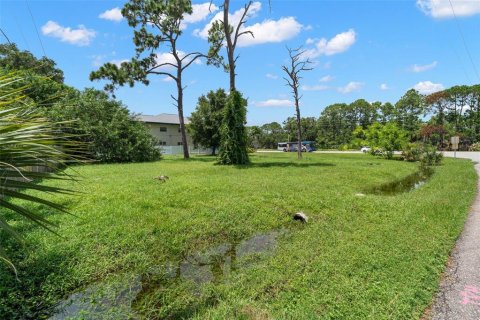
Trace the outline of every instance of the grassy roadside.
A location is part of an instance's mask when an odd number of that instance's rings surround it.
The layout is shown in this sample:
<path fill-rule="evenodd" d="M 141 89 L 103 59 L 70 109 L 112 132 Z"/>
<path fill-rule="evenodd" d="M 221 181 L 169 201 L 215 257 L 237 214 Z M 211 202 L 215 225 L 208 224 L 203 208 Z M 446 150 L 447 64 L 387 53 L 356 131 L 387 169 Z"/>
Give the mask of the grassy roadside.
<path fill-rule="evenodd" d="M 13 248 L 21 282 L 17 282 L 6 267 L 0 266 L 0 318 L 37 318 L 48 313 L 53 303 L 74 290 L 124 274 L 143 275 L 155 285 L 133 303 L 138 312 L 149 318 L 163 318 L 174 315 L 203 319 L 248 318 L 281 319 L 287 318 L 398 319 L 419 318 L 432 298 L 449 251 L 460 231 L 475 193 L 476 176 L 470 161 L 446 159 L 426 185 L 415 191 L 394 196 L 355 195 L 369 187 L 406 176 L 416 170 L 415 164 L 375 159 L 367 155 L 309 154 L 300 162 L 294 159 L 295 154 L 255 154 L 250 167 L 226 167 L 213 165 L 213 157 L 199 157 L 186 161 L 170 158 L 154 163 L 115 165 L 94 165 L 77 168 L 84 180 L 73 187 L 83 193 L 75 198 L 56 196 L 56 200 L 67 204 L 78 217 L 49 213 L 42 207 L 36 208 L 60 225 L 60 238 L 21 221 L 15 223 L 29 241 L 28 254 L 0 234 L 0 240 Z M 166 286 L 149 271 L 198 251 L 279 228 L 287 228 L 287 232 L 280 237 L 272 253 L 247 256 L 237 263 L 250 265 L 229 274 L 221 282 L 205 284 L 192 295 L 192 283 L 182 280 Z M 312 220 L 304 226 L 291 221 L 291 214 L 303 210 Z M 152 178 L 161 174 L 169 175 L 170 180 L 164 184 Z"/>

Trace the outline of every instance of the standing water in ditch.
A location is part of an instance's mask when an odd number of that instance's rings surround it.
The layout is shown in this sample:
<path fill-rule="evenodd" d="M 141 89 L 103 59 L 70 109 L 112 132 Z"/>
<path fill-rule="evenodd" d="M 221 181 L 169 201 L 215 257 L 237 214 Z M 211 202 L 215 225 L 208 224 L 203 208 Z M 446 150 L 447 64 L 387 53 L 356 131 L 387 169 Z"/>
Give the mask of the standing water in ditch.
<path fill-rule="evenodd" d="M 137 310 L 142 311 L 143 305 L 148 304 L 155 300 L 166 304 L 170 303 L 174 304 L 161 318 L 172 318 L 183 317 L 195 311 L 196 307 L 195 298 L 199 304 L 202 300 L 202 286 L 210 283 L 219 284 L 223 282 L 230 273 L 250 266 L 256 254 L 264 254 L 274 251 L 278 236 L 285 233 L 286 229 L 279 229 L 267 233 L 255 235 L 247 239 L 225 243 L 209 249 L 188 255 L 176 262 L 169 261 L 165 264 L 152 267 L 146 275 L 129 275 L 120 277 L 108 283 L 97 283 L 80 292 L 71 295 L 57 306 L 55 314 L 50 318 L 51 320 L 76 318 L 87 319 L 101 319 L 105 318 L 120 319 L 130 319 L 139 317 Z M 176 297 L 184 295 L 191 296 L 189 303 L 174 306 Z"/>
<path fill-rule="evenodd" d="M 421 166 L 420 170 L 402 179 L 387 183 L 368 189 L 366 193 L 378 195 L 387 195 L 389 196 L 411 191 L 419 188 L 423 185 L 430 179 L 434 172 L 434 168 Z"/>

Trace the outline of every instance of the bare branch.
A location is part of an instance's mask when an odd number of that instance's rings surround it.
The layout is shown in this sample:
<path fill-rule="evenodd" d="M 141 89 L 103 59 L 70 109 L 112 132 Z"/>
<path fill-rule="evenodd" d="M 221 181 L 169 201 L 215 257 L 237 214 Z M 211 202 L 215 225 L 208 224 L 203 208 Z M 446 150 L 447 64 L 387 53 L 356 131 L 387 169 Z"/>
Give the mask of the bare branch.
<path fill-rule="evenodd" d="M 250 31 L 245 31 L 240 33 L 241 26 L 245 24 L 246 22 L 245 18 L 246 18 L 249 9 L 252 4 L 252 1 L 248 1 L 250 2 L 246 5 L 243 13 L 236 28 L 234 38 L 233 45 L 233 49 L 235 49 L 238 41 L 239 36 L 243 35 L 241 34 L 249 33 L 253 35 L 254 34 Z"/>

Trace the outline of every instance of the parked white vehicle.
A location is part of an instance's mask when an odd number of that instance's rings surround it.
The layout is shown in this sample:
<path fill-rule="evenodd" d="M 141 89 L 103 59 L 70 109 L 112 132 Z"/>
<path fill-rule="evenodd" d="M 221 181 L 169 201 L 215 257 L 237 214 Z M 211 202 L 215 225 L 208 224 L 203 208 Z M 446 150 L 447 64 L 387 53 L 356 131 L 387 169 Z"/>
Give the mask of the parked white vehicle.
<path fill-rule="evenodd" d="M 367 146 L 363 146 L 360 150 L 364 153 L 370 152 L 371 150 L 371 148 Z"/>

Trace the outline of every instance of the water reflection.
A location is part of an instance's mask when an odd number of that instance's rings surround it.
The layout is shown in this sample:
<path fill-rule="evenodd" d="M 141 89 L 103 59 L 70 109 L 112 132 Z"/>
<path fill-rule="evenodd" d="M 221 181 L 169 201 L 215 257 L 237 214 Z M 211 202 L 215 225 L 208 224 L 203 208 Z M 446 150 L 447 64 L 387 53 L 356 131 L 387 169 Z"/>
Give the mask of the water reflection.
<path fill-rule="evenodd" d="M 130 276 L 115 280 L 115 285 L 103 283 L 95 284 L 81 292 L 73 294 L 58 305 L 56 314 L 49 319 L 55 320 L 75 318 L 90 319 L 103 319 L 107 313 L 117 319 L 129 319 L 138 317 L 132 307 L 157 289 L 169 290 L 182 283 L 192 283 L 191 290 L 193 295 L 199 295 L 203 284 L 210 283 L 218 284 L 222 282 L 229 273 L 237 271 L 242 268 L 248 267 L 248 263 L 239 264 L 239 259 L 257 253 L 265 253 L 273 250 L 279 235 L 283 234 L 286 230 L 282 229 L 263 234 L 259 234 L 247 239 L 225 243 L 210 249 L 185 256 L 181 260 L 174 262 L 168 262 L 164 265 L 154 267 L 144 276 Z"/>
<path fill-rule="evenodd" d="M 398 180 L 375 187 L 366 190 L 366 193 L 374 194 L 379 195 L 396 195 L 402 193 L 411 191 L 417 189 L 426 183 L 434 173 L 434 169 L 430 167 L 420 167 L 420 170 L 402 179 Z"/>

